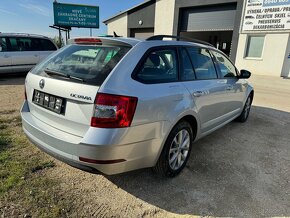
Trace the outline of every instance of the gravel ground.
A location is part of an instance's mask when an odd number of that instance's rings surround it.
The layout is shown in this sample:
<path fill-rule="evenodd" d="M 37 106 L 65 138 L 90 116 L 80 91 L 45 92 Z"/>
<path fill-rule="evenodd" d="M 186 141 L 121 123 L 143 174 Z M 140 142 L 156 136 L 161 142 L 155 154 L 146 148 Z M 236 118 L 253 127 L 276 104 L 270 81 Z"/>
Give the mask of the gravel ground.
<path fill-rule="evenodd" d="M 113 216 L 128 217 L 147 217 L 206 216 L 217 216 L 221 217 L 236 216 L 258 217 L 265 216 L 290 216 L 290 103 L 289 99 L 290 93 L 290 80 L 278 78 L 261 76 L 254 76 L 249 80 L 255 87 L 255 101 L 248 122 L 243 124 L 232 122 L 221 129 L 195 143 L 187 166 L 179 176 L 173 179 L 163 179 L 153 174 L 149 169 L 145 169 L 118 175 L 110 176 L 96 175 L 83 172 L 56 161 L 57 166 L 49 170 L 49 177 L 61 179 L 60 187 L 66 192 L 70 192 L 76 207 L 70 215 L 72 217 L 86 217 L 90 216 L 105 217 Z M 23 91 L 24 77 L 0 77 L 0 112 L 20 109 L 23 99 Z"/>

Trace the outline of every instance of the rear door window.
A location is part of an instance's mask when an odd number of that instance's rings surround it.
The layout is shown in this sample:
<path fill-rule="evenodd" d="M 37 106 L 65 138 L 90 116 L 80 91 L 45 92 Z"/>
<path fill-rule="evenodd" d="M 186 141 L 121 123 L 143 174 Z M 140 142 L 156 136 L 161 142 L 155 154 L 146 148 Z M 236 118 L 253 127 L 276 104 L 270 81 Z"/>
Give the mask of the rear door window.
<path fill-rule="evenodd" d="M 14 38 L 10 37 L 6 39 L 9 41 L 9 45 L 10 45 L 9 51 L 20 51 L 19 43 L 17 43 L 17 38 L 13 37 Z"/>
<path fill-rule="evenodd" d="M 195 72 L 194 72 L 192 64 L 187 51 L 184 47 L 183 49 L 182 47 L 181 52 L 182 71 L 181 76 L 182 80 L 186 81 L 195 80 Z"/>
<path fill-rule="evenodd" d="M 8 38 L 10 47 L 10 51 L 41 51 L 47 49 L 52 50 L 52 48 L 45 47 L 46 45 L 40 40 L 43 40 L 38 38 L 20 37 L 10 37 Z"/>
<path fill-rule="evenodd" d="M 144 83 L 160 83 L 173 82 L 178 80 L 178 66 L 177 59 L 176 50 L 177 49 L 174 48 L 170 49 L 162 49 L 151 51 L 146 57 L 138 71 L 136 75 L 136 80 L 137 80 Z"/>
<path fill-rule="evenodd" d="M 53 51 L 57 50 L 56 46 L 49 40 L 45 39 L 40 39 L 42 50 L 43 51 Z"/>
<path fill-rule="evenodd" d="M 30 39 L 31 41 L 31 46 L 30 50 L 31 49 L 30 51 L 40 51 L 44 50 L 42 48 L 41 39 L 36 38 L 32 38 Z"/>
<path fill-rule="evenodd" d="M 196 78 L 196 79 L 200 80 L 213 79 L 217 79 L 217 75 L 215 67 L 213 61 L 209 52 L 207 49 L 199 47 L 189 47 L 188 50 L 190 57 L 194 67 Z"/>

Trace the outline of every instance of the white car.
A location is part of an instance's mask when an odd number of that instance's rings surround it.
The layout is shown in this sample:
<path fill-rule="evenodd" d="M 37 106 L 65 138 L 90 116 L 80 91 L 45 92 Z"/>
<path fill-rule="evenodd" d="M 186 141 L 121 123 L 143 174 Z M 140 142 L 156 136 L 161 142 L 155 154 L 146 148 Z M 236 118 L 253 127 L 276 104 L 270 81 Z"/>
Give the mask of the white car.
<path fill-rule="evenodd" d="M 4 73 L 27 72 L 43 59 L 53 52 L 57 50 L 57 46 L 48 38 L 44 36 L 27 34 L 5 33 L 0 33 L 0 74 Z"/>

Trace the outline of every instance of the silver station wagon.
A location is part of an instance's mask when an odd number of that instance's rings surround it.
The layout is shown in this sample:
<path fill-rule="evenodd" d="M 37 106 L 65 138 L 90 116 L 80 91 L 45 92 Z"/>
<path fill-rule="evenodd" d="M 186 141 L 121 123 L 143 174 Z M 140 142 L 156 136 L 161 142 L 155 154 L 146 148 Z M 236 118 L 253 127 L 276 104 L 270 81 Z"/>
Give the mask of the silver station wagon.
<path fill-rule="evenodd" d="M 254 94 L 253 88 L 244 80 L 250 77 L 250 72 L 243 70 L 239 71 L 223 53 L 207 43 L 195 40 L 191 42 L 172 36 L 154 36 L 144 40 L 114 37 L 82 38 L 72 39 L 69 45 L 61 49 L 39 64 L 27 74 L 25 85 L 26 97 L 21 113 L 24 131 L 31 142 L 47 153 L 75 167 L 88 171 L 109 174 L 115 174 L 142 168 L 152 167 L 155 171 L 164 176 L 172 177 L 177 175 L 185 166 L 190 154 L 194 142 L 230 122 L 234 119 L 245 123 L 249 114 Z M 164 40 L 170 38 L 178 40 Z"/>

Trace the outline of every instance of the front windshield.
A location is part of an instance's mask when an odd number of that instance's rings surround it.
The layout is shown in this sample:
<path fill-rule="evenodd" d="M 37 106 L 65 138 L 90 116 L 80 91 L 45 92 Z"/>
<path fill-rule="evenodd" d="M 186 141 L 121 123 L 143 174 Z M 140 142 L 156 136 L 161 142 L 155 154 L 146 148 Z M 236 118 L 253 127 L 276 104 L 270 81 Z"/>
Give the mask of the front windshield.
<path fill-rule="evenodd" d="M 82 79 L 86 83 L 100 86 L 107 77 L 112 70 L 122 58 L 129 50 L 129 47 L 105 45 L 83 45 L 73 44 L 75 45 L 70 45 L 62 49 L 42 63 L 35 68 L 31 73 L 42 75 L 47 75 L 44 71 L 51 71 L 60 73 L 69 76 L 76 77 Z"/>

